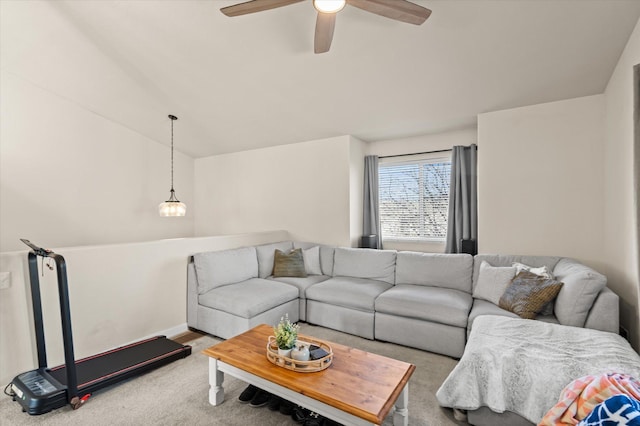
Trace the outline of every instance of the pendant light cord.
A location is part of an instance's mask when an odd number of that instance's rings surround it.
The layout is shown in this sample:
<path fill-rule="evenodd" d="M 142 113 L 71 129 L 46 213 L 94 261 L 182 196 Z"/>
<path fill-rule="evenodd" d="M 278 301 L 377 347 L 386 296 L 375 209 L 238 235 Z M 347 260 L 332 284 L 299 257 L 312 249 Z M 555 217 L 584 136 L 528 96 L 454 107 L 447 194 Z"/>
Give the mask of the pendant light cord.
<path fill-rule="evenodd" d="M 171 191 L 174 192 L 173 184 L 174 170 L 174 150 L 173 146 L 174 140 L 174 132 L 173 134 L 174 121 L 175 119 L 171 116 L 170 115 L 171 121 Z"/>
<path fill-rule="evenodd" d="M 177 117 L 173 115 L 171 115 L 167 116 L 171 119 L 171 191 L 170 191 L 173 195 L 174 191 L 173 183 L 174 177 L 174 121 L 178 119 Z"/>

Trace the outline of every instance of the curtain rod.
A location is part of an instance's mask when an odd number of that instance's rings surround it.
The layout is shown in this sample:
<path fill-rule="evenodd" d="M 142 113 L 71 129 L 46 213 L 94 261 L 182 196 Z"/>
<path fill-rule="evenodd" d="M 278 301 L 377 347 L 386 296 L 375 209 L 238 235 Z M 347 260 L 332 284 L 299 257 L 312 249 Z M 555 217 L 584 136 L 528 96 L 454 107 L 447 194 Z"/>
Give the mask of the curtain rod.
<path fill-rule="evenodd" d="M 393 155 L 383 156 L 378 157 L 379 159 L 388 158 L 417 155 L 428 154 L 444 152 L 450 152 L 453 150 L 451 149 L 444 149 L 442 150 L 438 150 L 423 152 L 404 154 Z"/>

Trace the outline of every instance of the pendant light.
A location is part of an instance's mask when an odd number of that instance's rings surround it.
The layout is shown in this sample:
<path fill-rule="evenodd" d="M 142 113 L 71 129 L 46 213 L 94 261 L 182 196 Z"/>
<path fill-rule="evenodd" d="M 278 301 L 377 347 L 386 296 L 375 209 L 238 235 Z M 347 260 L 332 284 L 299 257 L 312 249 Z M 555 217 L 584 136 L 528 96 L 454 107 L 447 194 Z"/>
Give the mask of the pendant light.
<path fill-rule="evenodd" d="M 171 183 L 170 196 L 168 200 L 159 204 L 159 215 L 163 217 L 174 217 L 185 216 L 186 212 L 186 205 L 178 200 L 175 195 L 175 192 L 173 186 L 173 155 L 174 151 L 173 146 L 173 122 L 179 118 L 173 115 L 167 115 L 171 121 Z"/>

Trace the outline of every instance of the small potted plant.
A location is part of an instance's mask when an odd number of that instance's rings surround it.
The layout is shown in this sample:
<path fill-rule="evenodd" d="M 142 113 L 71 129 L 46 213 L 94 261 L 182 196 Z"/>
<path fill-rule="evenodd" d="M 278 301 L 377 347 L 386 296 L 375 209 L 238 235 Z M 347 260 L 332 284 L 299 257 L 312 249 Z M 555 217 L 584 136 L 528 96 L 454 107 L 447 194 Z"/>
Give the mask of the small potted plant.
<path fill-rule="evenodd" d="M 297 338 L 299 326 L 290 322 L 287 314 L 283 317 L 282 317 L 278 325 L 274 329 L 275 338 L 278 349 L 278 354 L 281 356 L 290 357 L 291 350 L 295 345 Z"/>

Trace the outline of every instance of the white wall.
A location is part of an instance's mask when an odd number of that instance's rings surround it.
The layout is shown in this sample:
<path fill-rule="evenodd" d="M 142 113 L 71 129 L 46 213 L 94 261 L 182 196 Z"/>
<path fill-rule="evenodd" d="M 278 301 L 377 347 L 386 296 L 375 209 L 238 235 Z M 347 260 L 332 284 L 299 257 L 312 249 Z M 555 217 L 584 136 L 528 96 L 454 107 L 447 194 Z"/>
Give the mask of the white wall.
<path fill-rule="evenodd" d="M 193 236 L 193 159 L 175 152 L 175 186 L 178 197 L 188 205 L 187 218 L 159 218 L 156 205 L 168 198 L 170 186 L 170 152 L 169 148 L 85 109 L 61 96 L 30 83 L 14 74 L 2 71 L 0 75 L 0 109 L 3 115 L 0 124 L 0 252 L 24 249 L 18 238 L 27 238 L 39 244 L 54 246 L 68 246 L 140 241 L 177 237 Z M 166 122 L 167 136 L 171 132 L 168 117 Z"/>
<path fill-rule="evenodd" d="M 640 20 L 626 46 L 605 91 L 606 118 L 604 156 L 604 185 L 605 192 L 604 203 L 604 257 L 607 263 L 606 272 L 611 288 L 621 296 L 621 324 L 630 331 L 630 339 L 636 349 L 640 349 L 640 317 L 639 313 L 640 299 L 640 272 L 638 240 L 638 225 L 637 216 L 640 208 L 638 199 L 640 170 L 635 171 L 635 184 L 633 159 L 640 151 L 640 146 L 634 140 L 633 107 L 634 89 L 637 93 L 638 88 L 633 89 L 633 66 L 640 63 Z"/>
<path fill-rule="evenodd" d="M 368 142 L 366 154 L 382 156 L 400 155 L 449 149 L 457 145 L 468 146 L 477 142 L 477 129 L 475 127 L 434 134 L 423 135 L 407 138 L 396 139 Z M 388 241 L 384 242 L 384 249 L 405 250 L 427 252 L 433 252 L 442 253 L 445 249 L 445 242 L 433 241 L 411 242 Z"/>
<path fill-rule="evenodd" d="M 604 167 L 603 163 L 604 95 L 592 96 L 483 114 L 478 116 L 478 149 L 479 251 L 485 253 L 552 255 L 573 257 L 603 272 L 605 267 L 603 244 L 604 193 L 603 188 Z"/>
<path fill-rule="evenodd" d="M 195 231 L 197 236 L 217 235 L 244 232 L 255 232 L 276 229 L 287 229 L 293 239 L 346 246 L 351 245 L 350 159 L 351 145 L 360 143 L 348 135 L 333 138 L 214 156 L 195 160 L 195 179 L 197 183 L 195 195 Z"/>
<path fill-rule="evenodd" d="M 218 250 L 285 240 L 290 238 L 286 230 L 221 237 L 176 239 L 138 243 L 53 249 L 57 253 L 63 255 L 66 261 L 70 293 L 71 314 L 76 358 L 84 357 L 149 336 L 166 333 L 170 336 L 186 331 L 186 275 L 188 256 L 198 252 Z M 0 290 L 0 383 L 8 383 L 14 376 L 37 366 L 28 278 L 27 251 L 0 253 L 0 271 L 11 272 L 12 282 L 11 288 Z M 44 276 L 40 278 L 42 291 L 49 366 L 54 366 L 64 362 L 61 337 L 55 271 L 50 271 L 45 267 Z"/>
<path fill-rule="evenodd" d="M 350 136 L 350 146 L 349 161 L 350 165 L 349 190 L 349 202 L 350 208 L 349 212 L 350 218 L 350 246 L 355 247 L 359 246 L 363 228 L 364 190 L 364 160 L 366 144 L 358 139 Z"/>

